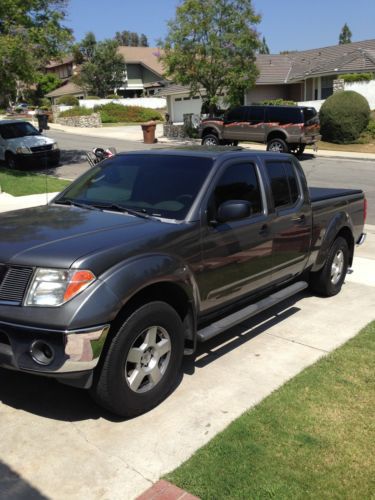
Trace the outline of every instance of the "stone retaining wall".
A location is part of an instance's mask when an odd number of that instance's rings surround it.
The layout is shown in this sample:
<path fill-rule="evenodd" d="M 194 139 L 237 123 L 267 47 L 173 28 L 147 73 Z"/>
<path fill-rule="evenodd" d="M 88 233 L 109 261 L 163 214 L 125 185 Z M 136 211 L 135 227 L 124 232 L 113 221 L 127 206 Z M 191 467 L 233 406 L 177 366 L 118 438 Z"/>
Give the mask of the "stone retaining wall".
<path fill-rule="evenodd" d="M 93 113 L 95 114 L 85 116 L 63 117 L 58 117 L 55 119 L 55 123 L 63 125 L 72 127 L 91 128 L 95 128 L 102 127 L 102 123 L 101 118 L 99 113 Z"/>
<path fill-rule="evenodd" d="M 187 133 L 186 135 L 185 126 L 183 125 L 164 124 L 163 127 L 163 135 L 168 138 L 175 139 L 184 139 L 188 138 L 188 137 Z"/>

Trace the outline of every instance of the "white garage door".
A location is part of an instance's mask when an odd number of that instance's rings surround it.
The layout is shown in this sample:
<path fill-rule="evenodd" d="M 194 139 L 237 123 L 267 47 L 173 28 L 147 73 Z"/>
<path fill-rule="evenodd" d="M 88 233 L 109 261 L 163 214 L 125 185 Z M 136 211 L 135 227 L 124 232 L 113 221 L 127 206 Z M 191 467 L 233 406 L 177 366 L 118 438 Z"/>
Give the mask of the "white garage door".
<path fill-rule="evenodd" d="M 186 114 L 191 113 L 195 114 L 200 115 L 201 111 L 202 103 L 202 99 L 199 97 L 194 97 L 192 98 L 188 96 L 179 96 L 173 98 L 173 114 L 172 119 L 174 123 L 183 122 L 183 115 Z"/>

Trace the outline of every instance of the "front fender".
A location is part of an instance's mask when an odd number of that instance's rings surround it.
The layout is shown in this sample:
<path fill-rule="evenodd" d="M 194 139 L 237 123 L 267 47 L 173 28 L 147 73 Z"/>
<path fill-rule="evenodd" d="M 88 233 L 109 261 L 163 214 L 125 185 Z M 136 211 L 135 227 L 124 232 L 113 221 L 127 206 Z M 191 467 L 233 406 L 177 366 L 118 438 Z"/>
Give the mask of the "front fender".
<path fill-rule="evenodd" d="M 217 126 L 219 125 L 211 124 L 211 123 L 208 125 L 203 127 L 201 131 L 201 138 L 210 133 L 213 133 L 216 134 L 221 140 L 223 132 L 222 125 Z"/>
<path fill-rule="evenodd" d="M 311 270 L 314 272 L 319 271 L 324 265 L 328 256 L 329 251 L 340 230 L 347 228 L 353 235 L 353 227 L 349 215 L 345 212 L 340 212 L 335 214 L 329 223 L 323 237 L 320 248 L 318 253 L 314 264 Z"/>

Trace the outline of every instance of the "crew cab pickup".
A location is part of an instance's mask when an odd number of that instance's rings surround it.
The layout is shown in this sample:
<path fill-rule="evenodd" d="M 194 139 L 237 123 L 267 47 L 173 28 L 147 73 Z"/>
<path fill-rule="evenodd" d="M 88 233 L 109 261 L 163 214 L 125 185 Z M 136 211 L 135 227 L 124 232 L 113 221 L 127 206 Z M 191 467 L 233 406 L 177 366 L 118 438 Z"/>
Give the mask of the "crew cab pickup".
<path fill-rule="evenodd" d="M 61 382 L 88 389 L 98 403 L 116 414 L 129 417 L 145 412 L 163 400 L 176 383 L 184 354 L 193 354 L 197 344 L 214 336 L 310 286 L 318 294 L 330 296 L 340 292 L 348 267 L 352 265 L 355 244 L 363 243 L 366 201 L 362 190 L 308 188 L 303 171 L 297 159 L 289 154 L 225 149 L 219 147 L 181 150 L 159 150 L 119 154 L 91 168 L 46 206 L 2 214 L 0 240 L 0 366 L 32 374 L 54 377 Z"/>

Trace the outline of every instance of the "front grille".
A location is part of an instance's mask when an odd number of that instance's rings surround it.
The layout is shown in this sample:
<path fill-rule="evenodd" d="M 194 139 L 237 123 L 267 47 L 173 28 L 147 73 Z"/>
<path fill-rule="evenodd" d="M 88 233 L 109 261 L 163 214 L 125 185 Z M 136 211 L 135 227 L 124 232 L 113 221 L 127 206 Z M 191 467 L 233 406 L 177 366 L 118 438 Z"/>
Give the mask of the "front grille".
<path fill-rule="evenodd" d="M 50 145 L 45 145 L 41 146 L 33 147 L 30 148 L 33 153 L 35 152 L 39 152 L 48 151 L 52 149 L 52 144 L 48 144 Z"/>
<path fill-rule="evenodd" d="M 26 290 L 33 273 L 33 269 L 24 267 L 8 267 L 2 277 L 0 275 L 0 302 L 9 302 L 15 305 L 21 304 Z"/>

